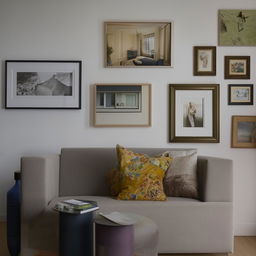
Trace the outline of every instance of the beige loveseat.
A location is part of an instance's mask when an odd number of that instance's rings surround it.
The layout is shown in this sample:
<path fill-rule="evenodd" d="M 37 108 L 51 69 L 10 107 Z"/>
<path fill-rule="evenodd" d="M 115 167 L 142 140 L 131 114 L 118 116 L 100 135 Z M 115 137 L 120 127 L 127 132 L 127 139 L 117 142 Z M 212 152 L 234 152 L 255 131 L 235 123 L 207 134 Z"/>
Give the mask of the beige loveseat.
<path fill-rule="evenodd" d="M 116 166 L 116 155 L 115 148 L 67 148 L 61 150 L 61 154 L 44 157 L 22 157 L 21 162 L 22 184 L 22 233 L 21 256 L 33 256 L 39 251 L 58 251 L 58 214 L 51 209 L 55 203 L 66 198 L 79 198 L 97 201 L 101 212 L 108 213 L 114 211 L 131 212 L 149 217 L 159 226 L 159 253 L 230 253 L 233 249 L 232 183 L 232 161 L 227 159 L 199 156 L 197 166 L 198 187 L 200 200 L 169 197 L 167 201 L 127 201 L 115 200 L 109 196 L 106 181 L 106 173 L 112 168 Z M 156 155 L 167 150 L 186 155 L 192 150 L 186 149 L 154 148 L 138 148 L 132 150 L 150 155 Z"/>

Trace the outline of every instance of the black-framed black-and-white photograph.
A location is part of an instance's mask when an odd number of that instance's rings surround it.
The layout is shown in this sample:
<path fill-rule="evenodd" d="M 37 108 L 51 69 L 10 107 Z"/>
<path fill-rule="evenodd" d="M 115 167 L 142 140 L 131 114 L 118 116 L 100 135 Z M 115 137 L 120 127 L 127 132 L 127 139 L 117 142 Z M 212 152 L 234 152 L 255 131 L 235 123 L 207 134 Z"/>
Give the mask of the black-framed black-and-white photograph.
<path fill-rule="evenodd" d="M 96 84 L 94 88 L 94 126 L 99 127 L 110 127 L 149 126 L 151 125 L 151 84 Z"/>
<path fill-rule="evenodd" d="M 69 61 L 23 60 L 6 60 L 5 65 L 5 86 L 6 84 L 5 93 L 5 108 L 10 109 L 81 109 L 81 69 L 82 61 Z"/>
<path fill-rule="evenodd" d="M 253 84 L 229 84 L 228 87 L 228 104 L 231 105 L 253 105 Z"/>

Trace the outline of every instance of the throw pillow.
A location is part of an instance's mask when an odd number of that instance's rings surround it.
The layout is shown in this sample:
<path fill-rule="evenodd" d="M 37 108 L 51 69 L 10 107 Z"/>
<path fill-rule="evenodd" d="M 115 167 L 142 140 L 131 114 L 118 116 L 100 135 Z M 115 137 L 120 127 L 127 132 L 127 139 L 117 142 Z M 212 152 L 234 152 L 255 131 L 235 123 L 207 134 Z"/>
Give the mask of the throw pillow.
<path fill-rule="evenodd" d="M 196 172 L 197 168 L 197 153 L 195 152 L 190 155 L 186 156 L 180 156 L 174 157 L 168 169 L 164 178 L 164 190 L 167 196 L 193 198 L 198 199 L 197 180 Z M 166 155 L 166 152 L 163 154 Z"/>
<path fill-rule="evenodd" d="M 166 200 L 166 196 L 163 189 L 163 179 L 166 171 L 172 158 L 163 156 L 157 157 L 150 157 L 144 154 L 135 153 L 122 147 L 117 144 L 117 153 L 119 161 L 119 165 L 121 178 L 121 190 L 116 199 L 127 200 Z"/>
<path fill-rule="evenodd" d="M 119 193 L 121 189 L 120 178 L 120 172 L 118 168 L 113 168 L 115 169 L 111 169 L 107 174 L 107 181 L 109 189 L 109 192 L 111 196 L 117 196 Z"/>

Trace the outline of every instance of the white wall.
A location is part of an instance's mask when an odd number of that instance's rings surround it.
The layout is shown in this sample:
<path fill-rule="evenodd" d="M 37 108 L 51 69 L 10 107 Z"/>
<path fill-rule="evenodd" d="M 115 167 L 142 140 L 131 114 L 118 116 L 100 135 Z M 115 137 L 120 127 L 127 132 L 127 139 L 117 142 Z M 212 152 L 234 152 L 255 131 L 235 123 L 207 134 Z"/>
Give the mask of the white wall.
<path fill-rule="evenodd" d="M 6 193 L 12 184 L 13 171 L 19 169 L 19 161 L 21 156 L 55 152 L 59 152 L 61 147 L 113 146 L 117 143 L 126 146 L 151 147 L 193 147 L 198 148 L 200 154 L 230 158 L 234 159 L 234 190 L 235 230 L 236 234 L 256 235 L 256 206 L 255 193 L 256 171 L 256 149 L 230 149 L 231 115 L 256 115 L 255 106 L 227 106 L 227 84 L 239 82 L 248 83 L 255 83 L 256 52 L 254 47 L 217 47 L 217 77 L 193 77 L 192 72 L 192 47 L 196 45 L 217 45 L 217 9 L 243 8 L 248 9 L 256 9 L 256 0 L 224 0 L 218 1 L 192 0 L 71 0 L 0 0 L 0 59 L 51 59 L 55 60 L 68 59 L 83 59 L 82 110 L 6 110 L 2 107 L 0 111 L 0 215 L 5 216 Z M 174 20 L 174 68 L 134 69 L 109 69 L 103 68 L 103 22 L 108 20 L 155 21 Z M 219 83 L 221 91 L 221 142 L 217 144 L 168 144 L 168 83 Z M 90 126 L 90 85 L 96 83 L 108 83 L 117 82 L 128 83 L 145 82 L 152 83 L 153 97 L 153 125 L 149 128 L 94 128 Z M 223 65 L 224 55 L 251 55 L 251 80 L 241 81 L 223 80 Z M 0 76 L 4 88 L 4 65 L 2 61 Z M 4 89 L 2 89 L 0 99 L 3 106 Z"/>

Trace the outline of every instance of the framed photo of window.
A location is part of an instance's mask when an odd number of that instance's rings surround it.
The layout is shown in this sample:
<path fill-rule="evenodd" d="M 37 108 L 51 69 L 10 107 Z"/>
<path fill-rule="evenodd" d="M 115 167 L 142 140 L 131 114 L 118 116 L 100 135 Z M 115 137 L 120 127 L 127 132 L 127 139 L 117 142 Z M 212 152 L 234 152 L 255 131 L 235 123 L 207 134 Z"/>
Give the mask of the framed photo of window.
<path fill-rule="evenodd" d="M 232 138 L 231 147 L 234 148 L 256 148 L 256 116 L 232 116 Z"/>
<path fill-rule="evenodd" d="M 78 61 L 69 60 L 65 61 L 47 60 L 5 60 L 5 108 L 10 109 L 81 109 L 81 70 L 82 62 L 78 60 Z"/>
<path fill-rule="evenodd" d="M 194 49 L 194 76 L 215 76 L 216 74 L 216 47 L 214 46 L 195 46 Z"/>
<path fill-rule="evenodd" d="M 219 84 L 170 84 L 169 89 L 169 142 L 180 142 L 203 143 L 219 143 Z"/>
<path fill-rule="evenodd" d="M 172 67 L 172 22 L 167 21 L 159 22 L 104 22 L 104 29 L 105 40 L 104 47 L 104 67 L 128 67 L 132 68 L 143 67 Z"/>
<path fill-rule="evenodd" d="M 229 84 L 228 87 L 228 104 L 231 105 L 253 105 L 253 84 Z"/>
<path fill-rule="evenodd" d="M 224 71 L 225 75 L 225 79 L 250 79 L 250 56 L 225 56 L 225 69 Z"/>
<path fill-rule="evenodd" d="M 99 127 L 141 127 L 151 126 L 151 84 L 95 84 L 94 87 L 94 126 Z"/>

